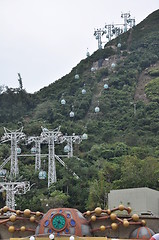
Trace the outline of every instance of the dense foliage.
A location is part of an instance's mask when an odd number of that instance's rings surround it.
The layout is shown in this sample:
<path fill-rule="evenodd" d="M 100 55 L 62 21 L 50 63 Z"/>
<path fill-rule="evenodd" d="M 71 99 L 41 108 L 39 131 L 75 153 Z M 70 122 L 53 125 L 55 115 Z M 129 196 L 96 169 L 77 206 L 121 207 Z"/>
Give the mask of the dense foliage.
<path fill-rule="evenodd" d="M 30 192 L 28 192 L 26 198 L 22 196 L 16 196 L 17 208 L 23 209 L 28 208 L 45 211 L 50 207 L 64 206 L 77 208 L 82 211 L 88 208 L 92 209 L 97 206 L 106 207 L 108 202 L 108 192 L 112 189 L 139 187 L 148 187 L 159 190 L 159 149 L 158 145 L 159 139 L 159 46 L 159 11 L 155 11 L 137 26 L 106 44 L 104 49 L 100 49 L 79 63 L 70 73 L 34 94 L 29 94 L 21 87 L 17 89 L 12 89 L 8 88 L 0 93 L 0 136 L 4 133 L 3 128 L 4 126 L 10 129 L 16 129 L 23 124 L 25 133 L 29 136 L 33 135 L 38 136 L 41 131 L 41 126 L 45 126 L 49 129 L 53 129 L 61 125 L 61 131 L 71 136 L 73 132 L 79 134 L 88 133 L 88 140 L 83 141 L 80 145 L 74 145 L 74 157 L 63 159 L 69 168 L 66 169 L 57 162 L 56 166 L 57 170 L 57 179 L 59 180 L 48 189 L 46 180 L 38 180 L 38 173 L 34 172 L 35 164 L 33 157 L 25 157 L 20 159 L 19 164 L 20 174 L 24 180 L 29 180 L 33 185 Z M 0 161 L 9 156 L 10 152 L 10 143 L 0 144 Z M 79 179 L 74 178 L 68 169 L 70 169 L 78 175 Z M 72 109 L 75 113 L 75 117 L 72 119 L 68 116 Z M 29 146 L 22 145 L 22 150 L 25 152 L 29 151 Z M 63 146 L 56 146 L 56 151 L 60 154 Z M 5 194 L 1 195 L 1 205 L 3 205 L 5 200 Z M 99 114 L 93 111 L 97 105 L 100 109 Z M 43 146 L 42 152 L 48 153 L 46 146 Z M 64 97 L 66 104 L 61 106 L 61 101 Z M 104 89 L 105 82 L 109 85 L 108 89 Z M 81 78 L 74 79 L 77 72 Z M 87 94 L 80 93 L 84 87 Z M 121 43 L 121 47 L 119 50 L 116 44 Z M 9 171 L 9 163 L 4 167 Z M 45 170 L 47 171 L 47 164 L 45 164 Z M 112 63 L 115 63 L 115 67 L 112 67 Z"/>

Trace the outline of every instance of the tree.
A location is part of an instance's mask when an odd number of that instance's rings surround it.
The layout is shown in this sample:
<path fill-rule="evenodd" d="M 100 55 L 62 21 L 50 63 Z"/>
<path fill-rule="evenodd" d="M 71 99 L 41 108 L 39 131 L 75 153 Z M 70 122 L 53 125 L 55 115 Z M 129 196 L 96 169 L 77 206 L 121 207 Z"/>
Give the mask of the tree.
<path fill-rule="evenodd" d="M 143 186 L 152 188 L 157 189 L 159 190 L 158 181 L 159 183 L 159 164 L 158 159 L 157 159 L 153 157 L 147 157 L 141 161 L 140 178 L 142 182 Z"/>
<path fill-rule="evenodd" d="M 61 191 L 57 190 L 56 190 L 52 192 L 51 193 L 49 197 L 41 196 L 41 199 L 40 199 L 42 207 L 47 210 L 53 208 L 63 207 L 67 207 L 68 205 L 68 203 L 69 195 L 67 195 Z"/>
<path fill-rule="evenodd" d="M 135 156 L 125 156 L 123 159 L 121 169 L 121 177 L 120 188 L 140 187 L 141 185 L 140 173 L 141 165 L 141 161 Z"/>

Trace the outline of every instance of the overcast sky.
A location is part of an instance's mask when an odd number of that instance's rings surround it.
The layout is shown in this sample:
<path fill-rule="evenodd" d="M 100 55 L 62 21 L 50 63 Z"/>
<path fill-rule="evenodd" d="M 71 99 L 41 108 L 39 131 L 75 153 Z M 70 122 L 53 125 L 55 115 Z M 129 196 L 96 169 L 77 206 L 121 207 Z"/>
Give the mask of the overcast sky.
<path fill-rule="evenodd" d="M 95 28 L 104 28 L 105 24 L 123 24 L 124 22 L 120 14 L 130 12 L 131 18 L 135 18 L 136 24 L 140 22 L 151 13 L 159 8 L 159 0 L 116 0 L 112 1 L 104 0 L 0 0 L 0 85 L 6 85 L 14 88 L 19 87 L 18 77 L 17 73 L 21 74 L 24 89 L 28 92 L 33 93 L 48 85 L 56 80 L 69 73 L 82 59 L 86 58 L 87 47 L 91 55 L 98 48 L 97 41 L 93 35 Z"/>

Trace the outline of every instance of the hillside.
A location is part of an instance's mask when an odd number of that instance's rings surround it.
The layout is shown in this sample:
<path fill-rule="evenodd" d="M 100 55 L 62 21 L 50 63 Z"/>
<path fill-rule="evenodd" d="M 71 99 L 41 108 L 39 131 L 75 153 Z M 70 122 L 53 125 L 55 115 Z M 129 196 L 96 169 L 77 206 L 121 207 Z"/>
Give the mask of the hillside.
<path fill-rule="evenodd" d="M 159 39 L 159 9 L 151 14 L 139 24 L 125 33 L 107 43 L 103 49 L 98 50 L 75 66 L 70 73 L 34 94 L 28 94 L 24 89 L 9 89 L 0 95 L 0 134 L 3 135 L 3 126 L 12 129 L 16 129 L 22 124 L 27 135 L 39 135 L 41 131 L 41 125 L 51 129 L 61 126 L 61 131 L 71 136 L 73 132 L 79 134 L 88 133 L 88 140 L 75 147 L 74 153 L 80 160 L 75 158 L 65 159 L 68 166 L 80 176 L 79 182 L 71 176 L 68 172 L 57 163 L 57 175 L 58 181 L 50 190 L 46 190 L 47 183 L 45 181 L 39 182 L 37 178 L 37 174 L 33 174 L 34 170 L 34 163 L 32 159 L 24 158 L 20 163 L 21 175 L 37 185 L 28 195 L 31 200 L 27 202 L 20 197 L 17 197 L 18 204 L 24 207 L 30 204 L 36 209 L 38 200 L 40 209 L 45 208 L 42 199 L 47 198 L 50 205 L 57 206 L 57 199 L 63 199 L 62 205 L 75 207 L 82 211 L 88 206 L 93 207 L 97 205 L 106 207 L 107 201 L 107 193 L 112 189 L 134 187 L 149 187 L 159 190 L 158 182 L 159 170 L 159 149 L 158 145 L 159 139 Z M 9 154 L 9 145 L 2 144 L 0 147 L 0 157 L 1 163 Z M 71 110 L 75 113 L 72 119 L 69 114 Z M 95 113 L 95 107 L 99 107 L 100 111 Z M 61 99 L 65 99 L 66 104 L 61 104 Z M 83 189 L 82 194 L 78 194 L 79 188 Z M 82 89 L 86 89 L 86 93 L 82 95 Z M 56 150 L 60 152 L 59 145 Z M 78 79 L 74 76 L 79 75 Z"/>

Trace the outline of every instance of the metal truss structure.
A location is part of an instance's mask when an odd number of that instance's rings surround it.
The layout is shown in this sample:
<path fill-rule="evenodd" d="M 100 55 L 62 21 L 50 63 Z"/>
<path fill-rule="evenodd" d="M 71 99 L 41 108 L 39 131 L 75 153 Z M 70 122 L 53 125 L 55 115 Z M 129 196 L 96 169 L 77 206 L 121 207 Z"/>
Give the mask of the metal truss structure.
<path fill-rule="evenodd" d="M 27 191 L 30 191 L 30 183 L 28 182 L 0 182 L 0 192 L 2 192 L 6 191 L 6 206 L 7 206 L 12 209 L 15 209 L 15 195 L 18 194 L 18 195 L 22 194 L 26 194 Z"/>
<path fill-rule="evenodd" d="M 56 164 L 55 160 L 56 160 L 72 173 L 76 178 L 80 178 L 75 173 L 71 171 L 60 157 L 61 156 L 56 155 L 55 152 L 55 143 L 58 144 L 60 144 L 64 142 L 67 142 L 67 155 L 63 155 L 63 156 L 68 157 L 73 157 L 73 143 L 78 143 L 78 144 L 82 141 L 82 137 L 74 134 L 71 136 L 63 135 L 60 130 L 60 127 L 57 128 L 53 130 L 49 130 L 45 128 L 42 127 L 42 130 L 41 137 L 44 139 L 42 140 L 48 143 L 48 186 L 49 188 L 51 184 L 56 182 L 57 181 L 56 172 Z"/>
<path fill-rule="evenodd" d="M 82 137 L 74 134 L 71 136 L 66 136 L 68 135 L 64 136 L 64 141 L 68 142 L 67 143 L 66 147 L 67 145 L 67 152 L 68 152 L 67 156 L 68 158 L 73 157 L 73 143 L 79 144 L 82 140 Z"/>
<path fill-rule="evenodd" d="M 2 136 L 2 142 L 7 142 L 5 141 L 11 140 L 11 156 L 4 160 L 4 161 L 0 167 L 0 170 L 2 170 L 6 163 L 11 160 L 11 163 L 10 176 L 16 178 L 19 172 L 17 154 L 17 144 L 20 140 L 25 139 L 27 145 L 32 143 L 34 142 L 35 147 L 33 147 L 35 151 L 30 154 L 18 154 L 18 157 L 25 156 L 35 156 L 35 171 L 40 171 L 41 169 L 41 157 L 44 156 L 48 156 L 48 188 L 53 182 L 54 184 L 57 180 L 56 173 L 56 164 L 55 160 L 56 160 L 67 169 L 77 178 L 79 178 L 76 173 L 74 173 L 70 168 L 69 170 L 67 166 L 61 158 L 61 156 L 64 157 L 69 157 L 67 158 L 73 157 L 73 143 L 78 144 L 83 140 L 82 136 L 77 135 L 73 134 L 72 136 L 64 135 L 61 132 L 59 127 L 53 130 L 48 130 L 47 128 L 41 127 L 42 129 L 41 135 L 36 137 L 34 136 L 28 137 L 28 140 L 22 132 L 22 128 L 19 130 L 14 131 L 6 130 L 6 128 L 4 128 L 5 130 L 5 134 L 3 138 Z M 67 144 L 64 149 L 66 155 L 62 155 L 58 156 L 55 152 L 55 144 L 61 144 L 65 142 Z M 41 154 L 41 144 L 47 144 L 48 146 L 48 153 L 46 154 Z"/>
<path fill-rule="evenodd" d="M 103 41 L 102 40 L 102 36 L 106 35 L 106 39 L 109 41 L 113 38 L 117 37 L 118 36 L 124 32 L 125 32 L 129 29 L 135 26 L 135 19 L 130 18 L 130 13 L 122 13 L 120 17 L 124 19 L 124 23 L 122 24 L 106 24 L 104 28 L 102 29 L 100 28 L 94 29 L 94 37 L 95 35 L 97 42 L 98 40 L 98 49 L 102 49 L 102 45 Z"/>
<path fill-rule="evenodd" d="M 98 49 L 101 49 L 102 47 L 102 35 L 105 33 L 104 30 L 103 31 L 100 27 L 99 29 L 95 29 L 94 32 L 94 37 L 95 35 L 97 42 L 98 40 Z"/>
<path fill-rule="evenodd" d="M 35 144 L 35 152 L 32 154 L 35 155 L 35 171 L 40 171 L 41 167 L 41 144 L 43 141 L 43 139 L 42 138 L 37 136 L 38 137 L 31 136 L 30 138 L 29 136 L 26 144 L 31 144 L 33 141 Z"/>
<path fill-rule="evenodd" d="M 25 138 L 25 134 L 21 131 L 23 131 L 23 127 L 17 130 L 13 131 L 8 129 L 4 127 L 4 132 L 5 132 L 1 139 L 1 143 L 9 141 L 11 141 L 11 156 L 10 160 L 11 158 L 10 174 L 10 178 L 13 179 L 13 178 L 16 179 L 16 178 L 19 173 L 18 163 L 17 152 L 17 143 L 21 140 Z"/>
<path fill-rule="evenodd" d="M 57 128 L 51 131 L 47 129 L 42 127 L 42 131 L 41 136 L 43 139 L 47 141 L 48 145 L 49 154 L 48 159 L 48 188 L 52 182 L 53 183 L 57 181 L 56 177 L 56 173 L 55 156 L 55 143 L 58 139 L 59 134 L 61 134 L 60 129 L 61 128 Z"/>
<path fill-rule="evenodd" d="M 131 28 L 135 26 L 135 21 L 134 17 L 133 19 L 129 17 L 131 16 L 130 13 L 122 13 L 121 16 L 124 20 L 124 31 L 125 33 L 128 29 L 128 27 Z"/>

